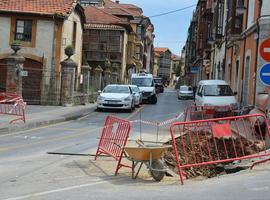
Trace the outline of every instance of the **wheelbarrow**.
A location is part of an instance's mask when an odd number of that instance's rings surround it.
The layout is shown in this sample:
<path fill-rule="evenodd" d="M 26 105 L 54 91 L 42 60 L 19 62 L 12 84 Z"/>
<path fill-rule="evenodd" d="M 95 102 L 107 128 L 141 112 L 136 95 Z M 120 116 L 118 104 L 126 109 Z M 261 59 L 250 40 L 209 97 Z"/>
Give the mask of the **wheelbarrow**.
<path fill-rule="evenodd" d="M 130 146 L 124 147 L 124 153 L 127 159 L 131 161 L 132 161 L 132 179 L 136 179 L 140 171 L 143 164 L 145 164 L 149 170 L 150 173 L 153 178 L 157 181 L 161 181 L 164 177 L 165 173 L 167 172 L 167 168 L 165 164 L 162 159 L 164 151 L 171 147 L 170 145 L 144 145 L 140 140 L 139 146 Z M 135 169 L 138 164 L 139 164 L 139 166 L 136 173 L 135 174 Z"/>

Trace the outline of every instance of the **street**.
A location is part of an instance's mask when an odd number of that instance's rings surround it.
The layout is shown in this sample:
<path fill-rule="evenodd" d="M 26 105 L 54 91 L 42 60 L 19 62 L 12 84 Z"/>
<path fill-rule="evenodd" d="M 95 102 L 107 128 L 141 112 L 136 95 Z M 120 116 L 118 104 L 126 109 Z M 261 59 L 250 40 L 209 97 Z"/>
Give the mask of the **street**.
<path fill-rule="evenodd" d="M 127 169 L 121 169 L 119 175 L 115 177 L 114 172 L 117 163 L 110 158 L 104 158 L 100 157 L 96 162 L 93 157 L 85 156 L 83 154 L 94 154 L 98 143 L 98 138 L 100 134 L 104 119 L 109 113 L 124 118 L 131 120 L 135 120 L 140 118 L 144 120 L 155 120 L 160 121 L 168 119 L 181 111 L 193 101 L 179 101 L 174 90 L 166 90 L 164 93 L 159 95 L 158 105 L 150 105 L 146 104 L 132 113 L 120 112 L 121 113 L 95 112 L 83 118 L 77 120 L 16 133 L 0 136 L 0 172 L 0 192 L 2 200 L 39 199 L 128 199 L 142 199 L 174 199 L 178 196 L 184 199 L 216 199 L 217 195 L 220 199 L 229 199 L 229 195 L 234 199 L 268 199 L 268 194 L 270 189 L 269 172 L 269 167 L 263 166 L 237 174 L 207 180 L 187 181 L 184 186 L 180 186 L 178 177 L 166 177 L 160 182 L 154 182 L 144 167 L 136 180 L 131 180 L 131 171 Z M 144 125 L 142 128 L 142 137 L 144 137 L 144 132 L 148 133 L 148 139 L 156 140 L 156 133 L 151 126 Z M 47 154 L 47 152 L 67 153 L 82 154 L 81 156 L 56 155 Z M 131 138 L 138 139 L 140 135 L 138 127 L 134 127 L 134 131 L 131 134 Z M 196 194 L 192 191 L 196 187 Z"/>
<path fill-rule="evenodd" d="M 89 174 L 94 184 L 100 180 L 93 180 L 90 174 L 83 172 L 84 168 L 88 168 L 88 163 L 90 158 L 92 165 L 93 158 L 85 157 L 76 157 L 53 155 L 48 155 L 47 152 L 70 153 L 89 153 L 94 154 L 96 150 L 98 142 L 98 138 L 101 133 L 105 117 L 109 114 L 112 114 L 122 118 L 133 120 L 140 119 L 154 121 L 162 121 L 174 117 L 192 102 L 189 101 L 179 101 L 174 90 L 169 90 L 165 93 L 160 95 L 157 105 L 145 104 L 132 113 L 122 112 L 95 112 L 81 119 L 41 128 L 1 136 L 0 145 L 0 172 L 1 186 L 0 188 L 1 200 L 9 197 L 18 196 L 39 191 L 49 190 L 53 188 L 58 188 L 72 184 L 78 185 L 90 180 L 86 180 Z M 156 127 L 145 125 L 141 126 L 142 133 L 141 136 L 144 137 L 145 133 L 152 133 L 152 140 L 156 141 Z M 139 131 L 140 129 L 138 124 L 134 124 L 134 130 L 131 134 L 131 138 L 138 139 L 140 136 Z M 109 178 L 113 178 L 114 167 L 107 174 L 103 175 L 101 180 Z M 126 178 L 131 179 L 128 175 Z"/>

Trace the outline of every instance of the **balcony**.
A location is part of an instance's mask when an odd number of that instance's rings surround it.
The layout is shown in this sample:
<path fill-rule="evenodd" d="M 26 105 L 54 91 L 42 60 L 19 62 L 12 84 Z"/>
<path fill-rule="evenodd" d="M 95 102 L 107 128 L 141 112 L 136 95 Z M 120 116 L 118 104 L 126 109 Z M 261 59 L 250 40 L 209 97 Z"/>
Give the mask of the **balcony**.
<path fill-rule="evenodd" d="M 237 15 L 239 16 L 232 17 L 229 19 L 226 25 L 226 30 L 228 35 L 237 35 L 241 34 L 242 30 L 243 20 L 243 15 Z"/>

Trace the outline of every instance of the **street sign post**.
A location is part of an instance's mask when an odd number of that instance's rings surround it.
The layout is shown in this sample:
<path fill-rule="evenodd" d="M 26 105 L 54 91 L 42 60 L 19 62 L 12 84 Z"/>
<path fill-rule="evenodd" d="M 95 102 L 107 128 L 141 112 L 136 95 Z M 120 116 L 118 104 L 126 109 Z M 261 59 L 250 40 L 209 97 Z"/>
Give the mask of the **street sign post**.
<path fill-rule="evenodd" d="M 259 76 L 261 81 L 264 85 L 270 86 L 270 63 L 263 65 L 260 70 Z"/>
<path fill-rule="evenodd" d="M 260 54 L 263 59 L 268 62 L 270 62 L 270 38 L 265 40 L 264 40 L 260 46 Z"/>

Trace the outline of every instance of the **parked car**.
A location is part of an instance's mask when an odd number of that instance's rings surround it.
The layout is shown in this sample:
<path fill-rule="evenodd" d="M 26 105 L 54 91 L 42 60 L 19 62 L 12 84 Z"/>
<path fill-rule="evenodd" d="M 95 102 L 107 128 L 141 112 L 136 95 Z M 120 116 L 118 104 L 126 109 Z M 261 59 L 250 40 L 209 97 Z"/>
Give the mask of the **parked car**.
<path fill-rule="evenodd" d="M 178 99 L 193 99 L 194 95 L 193 90 L 191 86 L 183 85 L 184 86 L 180 86 L 180 88 L 178 92 Z"/>
<path fill-rule="evenodd" d="M 203 80 L 198 83 L 198 85 L 195 97 L 195 102 L 196 106 L 229 106 L 233 109 L 238 109 L 238 103 L 235 97 L 235 95 L 238 93 L 234 92 L 234 94 L 231 89 L 229 84 L 225 81 L 221 80 Z"/>
<path fill-rule="evenodd" d="M 159 93 L 160 92 L 161 93 L 165 92 L 164 91 L 163 79 L 159 77 L 154 77 L 156 78 L 153 78 L 155 86 L 156 92 Z"/>
<path fill-rule="evenodd" d="M 142 102 L 142 91 L 141 93 L 138 87 L 139 86 L 133 85 L 129 85 L 131 89 L 134 94 L 135 98 L 135 104 L 136 106 L 140 106 L 140 105 Z"/>
<path fill-rule="evenodd" d="M 127 110 L 131 112 L 135 109 L 135 93 L 132 92 L 131 88 L 127 85 L 119 85 L 115 84 L 113 85 L 108 85 L 104 88 L 102 92 L 100 90 L 99 93 L 100 93 L 97 99 L 97 110 L 110 109 L 123 109 Z"/>
<path fill-rule="evenodd" d="M 146 101 L 147 101 L 152 104 L 156 104 L 157 103 L 157 99 L 156 92 L 153 79 L 153 75 L 151 74 L 144 73 L 140 73 L 138 74 L 132 74 L 131 79 L 131 84 L 133 85 L 137 85 L 142 93 L 142 99 Z"/>

